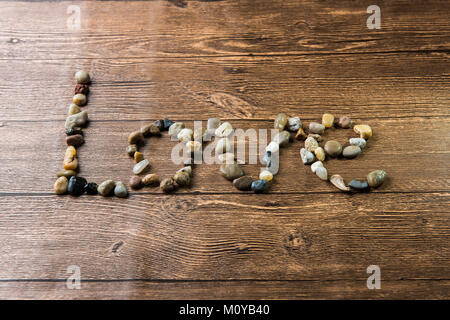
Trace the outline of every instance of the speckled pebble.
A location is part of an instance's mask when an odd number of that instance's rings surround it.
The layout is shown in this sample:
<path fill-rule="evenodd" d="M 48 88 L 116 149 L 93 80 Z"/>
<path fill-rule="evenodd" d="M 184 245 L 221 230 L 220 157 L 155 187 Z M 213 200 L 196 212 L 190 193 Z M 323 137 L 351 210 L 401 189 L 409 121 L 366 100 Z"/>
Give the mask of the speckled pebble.
<path fill-rule="evenodd" d="M 137 175 L 142 173 L 150 167 L 149 161 L 146 158 L 138 163 L 137 162 L 133 168 L 133 173 Z"/>
<path fill-rule="evenodd" d="M 301 121 L 299 117 L 291 117 L 289 118 L 288 119 L 287 126 L 287 130 L 291 131 L 292 132 L 297 132 L 302 126 L 302 125 Z"/>
<path fill-rule="evenodd" d="M 311 122 L 309 125 L 309 131 L 312 133 L 319 134 L 323 134 L 324 130 L 325 130 L 325 126 L 321 124 L 315 122 Z"/>
<path fill-rule="evenodd" d="M 311 152 L 314 152 L 319 146 L 318 142 L 313 138 L 312 137 L 308 137 L 305 141 L 305 149 Z"/>
<path fill-rule="evenodd" d="M 120 181 L 118 181 L 115 185 L 114 192 L 115 196 L 119 197 L 120 198 L 124 198 L 128 196 L 128 191 L 124 183 Z"/>
<path fill-rule="evenodd" d="M 285 127 L 288 121 L 288 118 L 286 114 L 285 113 L 281 113 L 279 114 L 278 114 L 274 121 L 274 129 L 281 130 L 279 131 L 284 130 Z"/>
<path fill-rule="evenodd" d="M 309 164 L 313 163 L 315 158 L 314 154 L 304 148 L 303 147 L 300 151 L 300 153 L 303 164 Z"/>
<path fill-rule="evenodd" d="M 57 195 L 61 195 L 66 193 L 67 192 L 68 184 L 68 179 L 64 176 L 60 176 L 55 182 L 54 187 L 54 191 Z"/>
<path fill-rule="evenodd" d="M 350 191 L 350 189 L 349 187 L 345 185 L 344 179 L 339 175 L 334 175 L 329 178 L 331 179 L 329 179 L 332 184 L 340 190 L 343 191 Z"/>
<path fill-rule="evenodd" d="M 178 172 L 184 172 L 191 176 L 192 176 L 192 166 L 186 166 L 182 168 L 177 171 Z"/>
<path fill-rule="evenodd" d="M 362 138 L 351 138 L 350 137 L 349 142 L 351 145 L 360 147 L 362 150 L 366 145 L 366 140 Z"/>
<path fill-rule="evenodd" d="M 330 157 L 335 157 L 339 156 L 342 152 L 342 146 L 339 142 L 334 140 L 330 140 L 325 143 L 324 149 L 327 155 L 332 156 Z"/>
<path fill-rule="evenodd" d="M 103 196 L 107 196 L 110 195 L 113 190 L 115 186 L 115 182 L 113 180 L 109 179 L 110 180 L 106 180 L 99 185 L 97 191 L 98 189 L 98 193 Z"/>
<path fill-rule="evenodd" d="M 315 134 L 311 133 L 307 135 L 308 139 L 310 137 L 314 138 L 317 142 L 321 142 L 323 139 L 321 135 L 319 134 Z"/>
<path fill-rule="evenodd" d="M 331 128 L 333 126 L 334 122 L 334 116 L 332 114 L 326 113 L 322 115 L 322 125 L 326 128 Z"/>
<path fill-rule="evenodd" d="M 256 193 L 264 193 L 268 192 L 269 188 L 269 182 L 265 180 L 255 180 L 257 181 L 253 181 L 251 185 L 251 190 L 255 192 Z"/>
<path fill-rule="evenodd" d="M 385 171 L 381 170 L 377 170 L 370 172 L 367 176 L 367 181 L 370 187 L 374 187 L 375 188 L 381 185 L 385 180 L 387 176 L 387 174 Z"/>
<path fill-rule="evenodd" d="M 83 132 L 81 127 L 68 127 L 70 128 L 66 128 L 65 132 L 67 136 L 69 136 L 79 134 L 83 135 Z"/>
<path fill-rule="evenodd" d="M 160 184 L 160 187 L 163 192 L 168 193 L 174 191 L 177 187 L 178 186 L 174 180 L 173 178 L 168 178 L 163 180 L 162 180 Z"/>
<path fill-rule="evenodd" d="M 190 185 L 191 181 L 190 175 L 186 172 L 183 172 L 177 171 L 173 178 L 176 183 L 180 186 L 186 186 Z"/>
<path fill-rule="evenodd" d="M 342 153 L 343 157 L 350 159 L 357 157 L 361 152 L 361 148 L 357 146 L 352 145 L 344 148 Z"/>

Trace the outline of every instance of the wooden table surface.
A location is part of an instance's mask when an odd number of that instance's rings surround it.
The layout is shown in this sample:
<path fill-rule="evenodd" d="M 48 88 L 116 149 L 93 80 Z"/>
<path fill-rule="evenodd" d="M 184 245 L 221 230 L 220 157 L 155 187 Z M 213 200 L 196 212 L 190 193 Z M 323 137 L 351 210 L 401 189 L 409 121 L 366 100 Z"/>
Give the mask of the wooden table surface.
<path fill-rule="evenodd" d="M 375 1 L 381 9 L 381 30 L 366 28 L 368 1 L 270 0 L 215 1 L 211 0 L 173 1 L 0 1 L 0 243 L 0 298 L 140 298 L 163 299 L 436 298 L 450 298 L 449 156 L 450 48 L 449 1 Z M 82 68 L 89 71 L 93 79 L 87 110 L 92 121 L 85 131 L 86 143 L 78 150 L 82 176 L 98 183 L 108 178 L 128 182 L 133 164 L 125 152 L 128 133 L 155 119 L 165 117 L 190 123 L 216 116 L 239 128 L 271 128 L 277 112 L 300 116 L 304 123 L 319 121 L 325 111 L 371 125 L 375 133 L 362 155 L 353 161 L 333 160 L 327 162 L 330 174 L 341 173 L 347 181 L 379 168 L 387 171 L 390 178 L 381 188 L 365 194 L 344 194 L 311 173 L 310 168 L 301 164 L 299 153 L 302 143 L 297 141 L 281 152 L 281 168 L 269 195 L 238 192 L 218 172 L 218 165 L 198 165 L 192 187 L 168 196 L 156 188 L 145 188 L 125 199 L 84 196 L 77 198 L 53 195 L 54 174 L 61 169 L 65 146 L 64 122 L 74 87 L 73 72 Z M 151 141 L 143 150 L 160 176 L 169 176 L 178 167 L 169 161 L 172 144 L 163 139 Z M 369 290 L 366 285 L 368 265 L 378 265 L 381 270 L 381 290 Z M 81 290 L 65 287 L 69 265 L 81 267 Z M 344 141 L 355 134 L 349 130 L 329 130 L 324 138 Z M 72 23 L 71 4 L 79 7 L 81 26 L 75 30 Z M 246 173 L 257 175 L 260 165 L 244 165 Z"/>

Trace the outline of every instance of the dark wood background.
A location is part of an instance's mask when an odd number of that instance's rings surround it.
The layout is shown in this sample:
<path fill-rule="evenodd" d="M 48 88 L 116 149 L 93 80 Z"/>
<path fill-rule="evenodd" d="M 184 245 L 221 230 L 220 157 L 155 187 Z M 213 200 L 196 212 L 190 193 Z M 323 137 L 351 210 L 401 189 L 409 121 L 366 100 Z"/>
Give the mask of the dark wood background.
<path fill-rule="evenodd" d="M 76 1 L 81 10 L 81 30 L 67 30 L 67 8 L 72 2 L 34 1 L 0 1 L 0 298 L 215 298 L 289 299 L 308 298 L 450 298 L 449 215 L 449 60 L 450 46 L 449 1 L 376 1 L 381 8 L 382 27 L 379 31 L 366 29 L 368 1 L 269 0 L 194 1 Z M 163 196 L 157 188 L 133 192 L 128 199 L 56 196 L 52 190 L 56 172 L 61 168 L 65 147 L 64 122 L 74 86 L 73 73 L 82 67 L 91 73 L 93 82 L 87 110 L 92 121 L 86 131 L 86 144 L 78 150 L 82 175 L 98 183 L 108 178 L 128 181 L 133 164 L 124 152 L 129 132 L 152 120 L 164 117 L 190 122 L 216 116 L 241 128 L 270 128 L 277 112 L 300 116 L 304 123 L 320 120 L 322 112 L 351 116 L 356 122 L 371 124 L 375 133 L 361 157 L 351 161 L 334 160 L 327 162 L 330 174 L 340 173 L 347 179 L 364 176 L 373 169 L 385 169 L 391 179 L 370 194 L 345 195 L 313 175 L 299 160 L 300 141 L 282 151 L 281 169 L 269 196 L 237 192 L 229 182 L 218 176 L 218 166 L 198 165 L 192 188 Z M 178 167 L 167 162 L 171 146 L 163 139 L 150 141 L 144 152 L 160 175 L 168 176 Z M 368 265 L 380 265 L 383 288 L 369 291 L 366 286 Z M 66 289 L 67 266 L 81 266 L 81 290 Z M 330 130 L 325 137 L 343 140 L 355 135 L 348 130 Z M 256 176 L 260 166 L 247 165 L 245 171 Z"/>

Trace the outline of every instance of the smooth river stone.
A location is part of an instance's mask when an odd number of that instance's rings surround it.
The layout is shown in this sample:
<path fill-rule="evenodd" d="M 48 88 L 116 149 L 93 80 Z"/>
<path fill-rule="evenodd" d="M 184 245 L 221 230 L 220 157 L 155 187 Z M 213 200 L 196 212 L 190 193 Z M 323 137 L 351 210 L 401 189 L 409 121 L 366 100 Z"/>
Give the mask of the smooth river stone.
<path fill-rule="evenodd" d="M 242 169 L 239 164 L 235 163 L 231 164 L 222 164 L 220 167 L 220 171 L 223 176 L 227 179 L 229 180 L 233 180 L 238 178 L 244 175 L 244 173 Z"/>
<path fill-rule="evenodd" d="M 279 131 L 284 130 L 284 129 L 288 121 L 288 118 L 286 114 L 284 113 L 279 113 L 275 119 L 274 124 L 274 129 L 281 130 Z"/>
<path fill-rule="evenodd" d="M 360 138 L 367 140 L 371 137 L 372 137 L 372 130 L 370 126 L 362 124 L 363 125 L 355 125 L 354 128 L 353 128 L 356 133 L 360 134 Z"/>
<path fill-rule="evenodd" d="M 328 180 L 328 173 L 326 168 L 322 166 L 320 166 L 316 169 L 315 173 L 320 179 L 325 181 Z"/>
<path fill-rule="evenodd" d="M 115 196 L 119 197 L 120 198 L 124 198 L 128 196 L 128 191 L 124 183 L 120 181 L 118 181 L 115 185 L 114 192 Z"/>
<path fill-rule="evenodd" d="M 309 125 L 309 131 L 312 133 L 319 134 L 323 134 L 324 130 L 325 130 L 325 126 L 321 124 L 315 122 L 311 122 Z"/>
<path fill-rule="evenodd" d="M 360 191 L 364 191 L 369 189 L 369 186 L 367 181 L 365 180 L 355 180 L 357 179 L 350 181 L 349 186 L 353 189 Z"/>
<path fill-rule="evenodd" d="M 385 180 L 387 176 L 386 172 L 382 170 L 377 170 L 370 172 L 367 176 L 367 181 L 370 187 L 375 187 L 375 188 L 381 185 Z"/>
<path fill-rule="evenodd" d="M 253 183 L 253 178 L 250 176 L 243 176 L 233 180 L 233 184 L 237 190 L 246 191 L 251 189 L 252 181 Z"/>
<path fill-rule="evenodd" d="M 113 190 L 115 186 L 115 182 L 112 180 L 110 179 L 103 182 L 99 185 L 97 190 L 100 195 L 104 196 L 108 196 Z"/>
<path fill-rule="evenodd" d="M 136 164 L 133 169 L 133 173 L 137 175 L 143 172 L 149 167 L 149 163 L 148 159 L 145 159 Z"/>
<path fill-rule="evenodd" d="M 334 140 L 329 140 L 331 141 L 327 141 L 324 147 L 325 153 L 332 157 L 335 157 L 339 156 L 342 152 L 342 146 L 339 142 Z"/>
<path fill-rule="evenodd" d="M 314 150 L 314 153 L 316 157 L 319 161 L 324 161 L 326 156 L 325 157 L 325 152 L 323 148 L 321 147 L 319 147 Z"/>
<path fill-rule="evenodd" d="M 366 145 L 366 140 L 362 138 L 351 138 L 350 137 L 349 142 L 351 145 L 360 147 L 362 150 Z"/>
<path fill-rule="evenodd" d="M 144 140 L 145 139 L 143 133 L 139 130 L 140 131 L 135 131 L 129 134 L 128 138 L 128 142 L 130 145 L 142 143 Z"/>
<path fill-rule="evenodd" d="M 60 176 L 56 181 L 54 185 L 54 190 L 57 195 L 59 195 L 63 194 L 67 192 L 68 184 L 68 179 L 64 176 Z"/>
<path fill-rule="evenodd" d="M 329 179 L 332 184 L 340 190 L 343 191 L 350 191 L 350 189 L 349 187 L 345 185 L 344 179 L 339 175 L 334 175 L 329 178 L 331 179 Z"/>
<path fill-rule="evenodd" d="M 340 117 L 338 122 L 337 125 L 338 127 L 346 129 L 351 127 L 352 124 L 352 120 L 347 116 L 344 116 Z"/>
<path fill-rule="evenodd" d="M 71 195 L 78 196 L 82 195 L 85 191 L 85 186 L 87 182 L 86 179 L 85 179 L 81 177 L 72 176 L 69 181 L 68 185 L 67 190 Z"/>
<path fill-rule="evenodd" d="M 279 144 L 279 146 L 284 147 L 288 145 L 291 138 L 291 136 L 289 132 L 287 131 L 281 131 L 274 137 L 273 142 L 275 142 Z"/>
<path fill-rule="evenodd" d="M 333 126 L 334 122 L 334 116 L 332 114 L 326 113 L 322 115 L 322 125 L 326 128 L 331 128 Z"/>
<path fill-rule="evenodd" d="M 349 158 L 350 159 L 354 158 L 360 154 L 361 153 L 361 149 L 360 147 L 351 145 L 352 146 L 349 146 L 345 147 L 342 153 L 345 158 Z"/>
<path fill-rule="evenodd" d="M 142 181 L 141 177 L 137 176 L 132 176 L 129 181 L 129 186 L 130 184 L 131 189 L 136 190 L 142 188 Z"/>
<path fill-rule="evenodd" d="M 83 111 L 76 114 L 67 117 L 65 124 L 65 128 L 68 129 L 75 127 L 82 127 L 87 123 L 88 119 L 88 115 L 86 111 Z"/>
<path fill-rule="evenodd" d="M 299 117 L 291 117 L 289 118 L 288 119 L 287 126 L 287 130 L 291 131 L 292 132 L 297 132 L 302 126 L 302 125 L 301 121 Z"/>
<path fill-rule="evenodd" d="M 318 161 L 314 162 L 311 166 L 311 169 L 313 173 L 316 173 L 316 171 L 319 167 L 323 167 L 323 165 L 322 161 Z"/>
<path fill-rule="evenodd" d="M 252 191 L 253 191 L 256 193 L 264 193 L 268 192 L 269 188 L 269 182 L 266 180 L 257 180 L 252 182 L 251 187 Z"/>
<path fill-rule="evenodd" d="M 313 153 L 312 153 L 304 148 L 303 147 L 300 151 L 300 154 L 303 164 L 309 164 L 313 163 L 315 158 Z"/>
<path fill-rule="evenodd" d="M 191 181 L 190 175 L 187 172 L 183 172 L 177 171 L 173 178 L 176 183 L 180 186 L 186 186 L 190 185 Z"/>

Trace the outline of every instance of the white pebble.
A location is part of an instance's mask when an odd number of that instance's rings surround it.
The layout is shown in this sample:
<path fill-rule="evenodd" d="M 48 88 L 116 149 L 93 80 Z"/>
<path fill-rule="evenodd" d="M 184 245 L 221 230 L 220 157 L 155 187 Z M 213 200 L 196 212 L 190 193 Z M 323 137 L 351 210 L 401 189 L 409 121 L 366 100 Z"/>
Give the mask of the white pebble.
<path fill-rule="evenodd" d="M 328 173 L 326 168 L 322 166 L 319 166 L 316 170 L 315 172 L 316 174 L 320 179 L 325 181 L 328 180 Z"/>
<path fill-rule="evenodd" d="M 318 161 L 314 162 L 311 166 L 311 169 L 313 173 L 316 173 L 316 171 L 319 167 L 323 167 L 323 165 L 322 161 Z"/>
<path fill-rule="evenodd" d="M 275 153 L 279 151 L 279 144 L 273 141 L 272 142 L 271 141 L 267 147 L 266 147 L 265 151 L 268 152 Z"/>
<path fill-rule="evenodd" d="M 315 157 L 314 154 L 304 148 L 303 147 L 300 151 L 300 153 L 303 164 L 310 164 L 314 161 Z"/>
<path fill-rule="evenodd" d="M 259 179 L 262 180 L 271 181 L 273 178 L 273 174 L 269 171 L 264 169 L 260 172 Z"/>
<path fill-rule="evenodd" d="M 192 140 L 193 132 L 192 130 L 188 128 L 184 128 L 178 133 L 177 137 L 179 141 L 183 142 L 187 142 Z"/>
<path fill-rule="evenodd" d="M 217 143 L 215 150 L 216 154 L 227 153 L 231 148 L 231 144 L 229 139 L 227 138 L 221 138 Z"/>
<path fill-rule="evenodd" d="M 227 137 L 231 135 L 233 131 L 232 125 L 228 122 L 225 122 L 219 126 L 215 131 L 215 135 L 219 137 Z"/>
<path fill-rule="evenodd" d="M 359 146 L 362 150 L 366 145 L 366 140 L 362 138 L 350 138 L 349 141 L 350 144 L 354 146 Z"/>
<path fill-rule="evenodd" d="M 149 162 L 146 158 L 135 165 L 133 169 L 133 173 L 137 175 L 138 174 L 142 173 L 149 165 Z"/>

